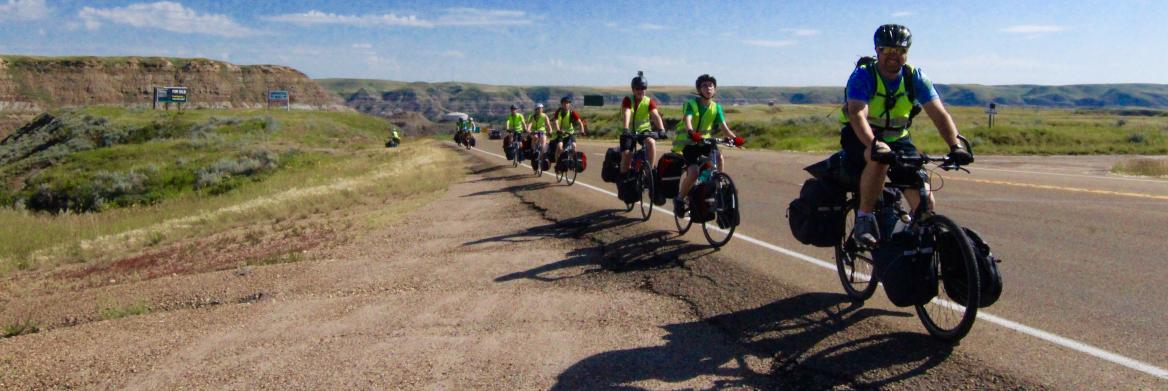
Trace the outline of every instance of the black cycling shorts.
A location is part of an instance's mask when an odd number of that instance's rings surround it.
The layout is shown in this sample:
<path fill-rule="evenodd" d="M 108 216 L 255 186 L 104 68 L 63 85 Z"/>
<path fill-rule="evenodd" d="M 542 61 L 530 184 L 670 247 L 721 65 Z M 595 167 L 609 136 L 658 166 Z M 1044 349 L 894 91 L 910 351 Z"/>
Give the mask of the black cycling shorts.
<path fill-rule="evenodd" d="M 859 179 L 866 164 L 865 156 L 870 153 L 869 149 L 859 140 L 851 126 L 845 125 L 841 130 L 841 146 L 844 151 L 849 170 Z M 892 164 L 888 173 L 888 179 L 893 183 L 915 188 L 919 187 L 921 178 L 916 170 Z M 912 155 L 919 155 L 918 149 L 912 142 L 911 137 L 907 136 L 892 142 L 885 142 L 895 154 Z"/>
<path fill-rule="evenodd" d="M 687 165 L 695 165 L 701 157 L 709 156 L 715 146 L 703 143 L 695 143 L 693 144 L 689 144 L 683 147 L 682 153 Z"/>
<path fill-rule="evenodd" d="M 635 149 L 635 145 L 638 143 L 644 146 L 649 137 L 649 133 L 636 133 L 632 134 L 622 134 L 620 137 L 620 151 L 632 151 Z"/>

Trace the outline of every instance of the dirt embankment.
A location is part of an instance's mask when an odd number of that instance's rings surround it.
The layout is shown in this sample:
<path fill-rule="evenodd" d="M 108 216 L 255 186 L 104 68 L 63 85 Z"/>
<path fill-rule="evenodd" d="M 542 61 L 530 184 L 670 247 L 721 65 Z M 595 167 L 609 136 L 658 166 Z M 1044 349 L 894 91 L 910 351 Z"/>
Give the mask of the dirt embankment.
<path fill-rule="evenodd" d="M 278 65 L 238 65 L 213 60 L 152 57 L 49 57 L 1 56 L 0 61 L 0 111 L 34 111 L 66 106 L 101 105 L 118 105 L 136 107 L 150 107 L 154 87 L 179 86 L 189 87 L 189 108 L 250 108 L 267 107 L 266 95 L 269 90 L 288 90 L 294 107 L 308 109 L 349 110 L 336 95 L 326 90 L 298 70 Z"/>

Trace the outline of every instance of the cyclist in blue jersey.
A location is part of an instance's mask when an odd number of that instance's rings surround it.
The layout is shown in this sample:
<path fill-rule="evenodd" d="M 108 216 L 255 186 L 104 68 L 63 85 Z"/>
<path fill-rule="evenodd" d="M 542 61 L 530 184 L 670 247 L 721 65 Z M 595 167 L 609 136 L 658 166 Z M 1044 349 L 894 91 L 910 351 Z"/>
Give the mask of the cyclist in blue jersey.
<path fill-rule="evenodd" d="M 875 59 L 862 59 L 849 78 L 846 89 L 846 102 L 838 117 L 842 124 L 841 143 L 851 169 L 862 172 L 860 183 L 860 203 L 851 235 L 860 245 L 873 246 L 880 237 L 873 211 L 887 177 L 897 178 L 917 175 L 895 167 L 889 172 L 890 165 L 895 162 L 895 154 L 914 154 L 918 151 L 913 144 L 908 129 L 914 116 L 923 108 L 951 150 L 949 156 L 955 162 L 962 165 L 972 163 L 974 157 L 957 141 L 958 130 L 929 79 L 922 71 L 907 64 L 907 55 L 912 42 L 911 32 L 905 26 L 891 24 L 880 26 L 874 33 Z M 919 193 L 910 191 L 903 194 L 911 207 L 915 209 L 919 202 Z"/>

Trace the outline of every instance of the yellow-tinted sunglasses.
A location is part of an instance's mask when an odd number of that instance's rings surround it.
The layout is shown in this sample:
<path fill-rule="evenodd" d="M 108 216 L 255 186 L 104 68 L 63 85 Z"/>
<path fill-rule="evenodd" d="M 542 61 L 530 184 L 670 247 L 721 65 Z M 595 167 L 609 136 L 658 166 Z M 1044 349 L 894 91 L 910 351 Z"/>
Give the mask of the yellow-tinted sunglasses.
<path fill-rule="evenodd" d="M 879 50 L 882 54 L 887 55 L 899 54 L 900 55 L 906 55 L 908 52 L 908 48 L 904 47 L 880 47 Z"/>

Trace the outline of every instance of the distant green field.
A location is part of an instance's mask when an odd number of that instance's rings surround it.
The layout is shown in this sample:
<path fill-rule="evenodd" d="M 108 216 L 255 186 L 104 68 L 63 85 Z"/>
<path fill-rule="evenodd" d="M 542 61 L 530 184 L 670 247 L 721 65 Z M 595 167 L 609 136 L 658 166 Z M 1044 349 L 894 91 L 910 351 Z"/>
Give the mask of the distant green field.
<path fill-rule="evenodd" d="M 962 135 L 973 141 L 976 153 L 995 154 L 1131 154 L 1154 155 L 1168 154 L 1168 113 L 1152 110 L 1136 110 L 1130 111 L 1015 108 L 1000 109 L 993 128 L 988 127 L 987 116 L 981 107 L 948 107 Z M 742 106 L 727 106 L 725 110 L 731 129 L 747 138 L 749 147 L 781 150 L 808 151 L 826 151 L 838 149 L 840 124 L 837 119 L 837 105 L 746 105 Z M 618 107 L 581 109 L 596 137 L 614 137 L 619 127 Z M 912 133 L 915 142 L 927 151 L 948 151 L 926 113 L 915 119 Z M 666 107 L 661 110 L 668 124 L 674 124 L 681 118 L 680 107 Z"/>

